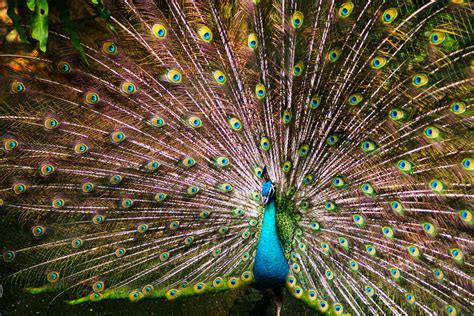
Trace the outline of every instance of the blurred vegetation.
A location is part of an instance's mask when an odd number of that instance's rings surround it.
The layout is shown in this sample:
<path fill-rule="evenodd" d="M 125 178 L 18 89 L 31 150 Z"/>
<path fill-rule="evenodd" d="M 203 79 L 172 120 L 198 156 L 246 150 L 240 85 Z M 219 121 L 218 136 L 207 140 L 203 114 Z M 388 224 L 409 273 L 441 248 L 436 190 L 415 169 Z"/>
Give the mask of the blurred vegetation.
<path fill-rule="evenodd" d="M 20 39 L 24 43 L 30 43 L 32 40 L 38 42 L 38 46 L 41 51 L 46 52 L 48 39 L 50 21 L 56 17 L 59 21 L 65 34 L 69 36 L 71 44 L 82 58 L 84 62 L 88 63 L 77 30 L 76 25 L 71 17 L 71 12 L 79 5 L 87 5 L 91 7 L 95 13 L 105 24 L 111 32 L 116 33 L 114 26 L 110 22 L 111 11 L 105 5 L 103 0 L 74 1 L 54 0 L 7 0 L 7 16 L 11 19 L 14 28 L 18 34 Z"/>

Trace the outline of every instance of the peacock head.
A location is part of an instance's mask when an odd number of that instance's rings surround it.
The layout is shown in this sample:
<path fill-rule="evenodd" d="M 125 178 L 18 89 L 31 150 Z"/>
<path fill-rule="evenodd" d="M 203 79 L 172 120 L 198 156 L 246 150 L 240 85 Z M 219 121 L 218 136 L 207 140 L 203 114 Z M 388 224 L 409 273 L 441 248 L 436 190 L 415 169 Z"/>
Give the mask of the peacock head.
<path fill-rule="evenodd" d="M 261 189 L 262 196 L 262 200 L 264 205 L 265 205 L 274 197 L 275 193 L 275 186 L 272 181 L 268 180 L 262 185 L 262 191 Z"/>

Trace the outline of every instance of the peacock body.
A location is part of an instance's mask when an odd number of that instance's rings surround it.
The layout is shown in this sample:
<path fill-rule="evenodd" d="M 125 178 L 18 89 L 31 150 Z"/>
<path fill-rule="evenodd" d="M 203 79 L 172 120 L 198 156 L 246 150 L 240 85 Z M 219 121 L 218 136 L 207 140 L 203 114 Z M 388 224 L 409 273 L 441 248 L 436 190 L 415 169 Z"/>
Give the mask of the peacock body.
<path fill-rule="evenodd" d="M 445 315 L 471 314 L 474 309 L 472 252 L 473 248 L 473 81 L 472 4 L 468 1 L 413 1 L 195 0 L 144 1 L 124 0 L 110 4 L 112 31 L 92 31 L 92 25 L 79 26 L 83 60 L 69 43 L 71 35 L 55 29 L 49 31 L 48 53 L 0 53 L 3 67 L 0 118 L 0 206 L 3 224 L 18 223 L 28 232 L 3 243 L 3 261 L 8 272 L 3 283 L 35 293 L 57 292 L 71 303 L 128 298 L 133 302 L 148 298 L 178 299 L 250 286 L 263 290 L 286 287 L 293 296 L 315 310 L 336 315 L 347 314 Z"/>

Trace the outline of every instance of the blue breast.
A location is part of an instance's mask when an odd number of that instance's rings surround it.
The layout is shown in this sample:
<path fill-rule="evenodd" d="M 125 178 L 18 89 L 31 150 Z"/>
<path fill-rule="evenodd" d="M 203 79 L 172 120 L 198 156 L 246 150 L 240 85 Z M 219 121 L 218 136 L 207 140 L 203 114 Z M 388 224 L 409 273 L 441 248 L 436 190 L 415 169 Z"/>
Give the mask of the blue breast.
<path fill-rule="evenodd" d="M 279 287 L 284 284 L 289 270 L 288 263 L 284 255 L 284 251 L 278 236 L 276 221 L 276 204 L 274 199 L 272 199 L 265 208 L 264 217 L 259 241 L 257 247 L 253 271 L 254 277 L 256 281 L 255 288 L 263 290 L 264 289 Z"/>

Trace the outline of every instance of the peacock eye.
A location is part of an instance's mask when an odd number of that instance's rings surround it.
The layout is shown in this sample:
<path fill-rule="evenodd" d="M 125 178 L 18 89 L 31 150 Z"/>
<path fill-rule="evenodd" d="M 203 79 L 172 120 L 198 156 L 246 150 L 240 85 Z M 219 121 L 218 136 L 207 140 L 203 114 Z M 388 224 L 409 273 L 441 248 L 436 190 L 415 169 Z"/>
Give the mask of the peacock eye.
<path fill-rule="evenodd" d="M 415 301 L 415 296 L 413 294 L 409 293 L 406 294 L 406 298 L 408 302 L 408 303 L 413 304 Z"/>
<path fill-rule="evenodd" d="M 397 17 L 398 16 L 398 12 L 396 8 L 390 8 L 386 10 L 385 10 L 382 15 L 382 22 L 387 25 L 391 24 Z"/>
<path fill-rule="evenodd" d="M 161 256 L 159 257 L 162 262 L 163 260 L 163 262 L 168 260 L 169 258 L 169 253 L 167 252 L 165 252 L 159 255 Z"/>
<path fill-rule="evenodd" d="M 128 95 L 132 95 L 132 94 L 136 93 L 137 90 L 135 84 L 131 82 L 125 82 L 121 84 L 121 88 L 122 92 L 123 92 Z"/>
<path fill-rule="evenodd" d="M 416 87 L 420 87 L 424 86 L 428 83 L 429 79 L 427 75 L 423 73 L 417 73 L 419 74 L 415 74 L 412 79 L 412 84 Z"/>
<path fill-rule="evenodd" d="M 366 245 L 366 249 L 367 253 L 371 256 L 375 256 L 376 254 L 376 248 L 372 245 Z"/>
<path fill-rule="evenodd" d="M 110 178 L 110 183 L 114 185 L 116 185 L 120 183 L 123 179 L 123 177 L 119 175 L 112 175 Z"/>
<path fill-rule="evenodd" d="M 352 271 L 358 271 L 359 266 L 357 262 L 353 260 L 352 260 L 348 263 L 350 263 L 350 267 Z"/>
<path fill-rule="evenodd" d="M 313 183 L 314 181 L 314 176 L 311 174 L 309 174 L 305 176 L 303 180 L 304 185 L 309 185 Z"/>
<path fill-rule="evenodd" d="M 215 249 L 212 253 L 212 254 L 214 257 L 218 257 L 221 253 L 221 249 L 219 248 Z"/>
<path fill-rule="evenodd" d="M 224 192 L 231 192 L 232 190 L 233 189 L 231 184 L 227 183 L 222 183 L 218 185 L 219 189 Z"/>
<path fill-rule="evenodd" d="M 166 193 L 160 192 L 155 195 L 155 200 L 158 202 L 164 201 L 166 199 L 167 195 Z"/>
<path fill-rule="evenodd" d="M 292 117 L 292 112 L 289 110 L 287 110 L 283 112 L 282 118 L 283 124 L 287 125 L 287 124 L 291 123 Z"/>
<path fill-rule="evenodd" d="M 126 135 L 122 132 L 120 131 L 116 131 L 111 134 L 111 139 L 113 143 L 118 144 L 122 142 L 126 139 Z"/>
<path fill-rule="evenodd" d="M 376 150 L 377 148 L 376 144 L 372 141 L 368 140 L 366 140 L 362 142 L 360 146 L 362 150 L 366 153 L 370 153 Z"/>
<path fill-rule="evenodd" d="M 394 234 L 394 232 L 392 228 L 387 226 L 386 226 L 382 228 L 382 232 L 386 238 L 391 239 L 393 238 Z"/>
<path fill-rule="evenodd" d="M 57 64 L 57 69 L 60 73 L 65 74 L 70 73 L 72 69 L 71 65 L 69 63 L 62 61 Z"/>
<path fill-rule="evenodd" d="M 441 44 L 445 41 L 446 37 L 446 33 L 438 31 L 434 31 L 436 32 L 432 32 L 429 36 L 431 45 L 432 44 L 435 45 L 439 45 Z"/>
<path fill-rule="evenodd" d="M 143 233 L 147 231 L 149 227 L 149 225 L 147 224 L 140 224 L 139 226 L 138 224 L 137 230 L 139 233 Z"/>
<path fill-rule="evenodd" d="M 429 139 L 437 139 L 440 135 L 440 131 L 437 127 L 433 126 L 429 126 L 425 128 L 423 132 L 424 136 L 428 138 Z"/>
<path fill-rule="evenodd" d="M 346 185 L 346 181 L 341 177 L 335 177 L 332 181 L 332 185 L 336 188 L 344 188 Z"/>
<path fill-rule="evenodd" d="M 354 8 L 354 4 L 350 1 L 346 2 L 339 8 L 338 13 L 341 18 L 347 18 L 352 12 Z"/>
<path fill-rule="evenodd" d="M 72 240 L 71 245 L 74 249 L 76 249 L 82 247 L 83 243 L 83 240 L 79 238 L 75 238 L 77 239 Z"/>
<path fill-rule="evenodd" d="M 462 160 L 462 165 L 465 170 L 469 171 L 473 171 L 474 169 L 474 165 L 472 160 L 474 160 L 471 158 L 466 158 Z"/>
<path fill-rule="evenodd" d="M 224 156 L 220 156 L 215 159 L 215 165 L 221 167 L 225 167 L 229 165 L 230 163 L 230 159 Z"/>
<path fill-rule="evenodd" d="M 298 155 L 301 157 L 306 157 L 308 154 L 310 150 L 310 148 L 308 144 L 303 144 L 299 147 L 298 151 Z"/>
<path fill-rule="evenodd" d="M 403 172 L 407 173 L 411 173 L 413 170 L 413 164 L 409 161 L 404 159 L 397 161 L 397 168 Z"/>
<path fill-rule="evenodd" d="M 202 122 L 200 118 L 196 116 L 190 116 L 187 121 L 189 125 L 190 126 L 194 128 L 198 128 L 202 126 Z"/>
<path fill-rule="evenodd" d="M 81 189 L 83 193 L 89 193 L 93 191 L 94 191 L 95 187 L 95 185 L 91 182 L 86 182 L 82 184 Z"/>
<path fill-rule="evenodd" d="M 98 103 L 100 99 L 98 94 L 94 92 L 88 92 L 85 94 L 84 101 L 85 103 L 90 105 L 94 105 Z"/>
<path fill-rule="evenodd" d="M 291 171 L 292 167 L 292 165 L 291 161 L 285 161 L 282 166 L 283 171 L 286 173 L 290 171 Z"/>
<path fill-rule="evenodd" d="M 186 191 L 187 191 L 188 195 L 195 195 L 199 193 L 200 192 L 200 188 L 199 188 L 195 186 L 191 186 L 189 187 L 188 187 Z"/>
<path fill-rule="evenodd" d="M 35 237 L 39 237 L 45 234 L 46 230 L 44 226 L 42 225 L 37 225 L 33 227 L 32 228 L 32 233 Z"/>
<path fill-rule="evenodd" d="M 435 179 L 434 179 L 430 181 L 429 186 L 433 191 L 439 193 L 443 191 L 444 189 L 444 183 L 439 180 Z"/>
<path fill-rule="evenodd" d="M 41 165 L 40 170 L 41 174 L 44 176 L 46 176 L 52 174 L 57 169 L 51 164 L 46 163 L 46 164 Z"/>
<path fill-rule="evenodd" d="M 59 126 L 59 122 L 54 118 L 46 118 L 44 122 L 44 126 L 46 129 L 51 130 L 55 129 Z"/>
<path fill-rule="evenodd" d="M 169 229 L 172 230 L 176 230 L 178 229 L 180 225 L 179 221 L 172 221 L 169 225 Z"/>
<path fill-rule="evenodd" d="M 182 76 L 180 72 L 176 69 L 169 69 L 166 73 L 166 77 L 169 81 L 173 83 L 177 83 L 177 84 L 182 82 Z"/>
<path fill-rule="evenodd" d="M 110 41 L 105 41 L 102 47 L 103 52 L 107 54 L 112 56 L 117 54 L 118 50 L 117 45 L 114 43 Z"/>
<path fill-rule="evenodd" d="M 245 211 L 243 209 L 239 208 L 236 208 L 232 210 L 232 215 L 237 216 L 241 216 L 245 214 Z"/>
<path fill-rule="evenodd" d="M 256 191 L 255 191 L 251 193 L 251 198 L 256 201 L 260 201 L 261 200 L 261 196 L 260 192 Z"/>
<path fill-rule="evenodd" d="M 165 39 L 167 35 L 167 31 L 166 27 L 162 24 L 160 23 L 156 23 L 158 24 L 154 24 L 152 28 L 152 33 L 156 38 L 161 39 Z"/>
<path fill-rule="evenodd" d="M 228 120 L 228 123 L 231 129 L 233 129 L 235 131 L 240 131 L 244 128 L 243 127 L 241 120 L 237 118 L 233 117 Z"/>
<path fill-rule="evenodd" d="M 218 70 L 217 70 L 213 72 L 213 76 L 216 83 L 223 85 L 227 82 L 227 80 L 226 76 L 222 71 Z"/>
<path fill-rule="evenodd" d="M 396 121 L 403 120 L 406 116 L 405 112 L 402 110 L 398 108 L 394 108 L 389 111 L 389 117 L 392 121 Z"/>
<path fill-rule="evenodd" d="M 22 183 L 17 183 L 13 185 L 13 190 L 15 194 L 19 195 L 25 193 L 27 191 L 27 187 L 26 184 Z"/>
<path fill-rule="evenodd" d="M 354 221 L 357 226 L 361 227 L 365 226 L 366 222 L 364 216 L 363 216 L 360 214 L 355 214 L 352 216 Z"/>
<path fill-rule="evenodd" d="M 52 202 L 52 207 L 56 209 L 59 209 L 63 207 L 65 203 L 63 199 L 57 198 L 59 199 L 54 199 Z"/>
<path fill-rule="evenodd" d="M 349 104 L 354 106 L 360 103 L 363 99 L 363 98 L 361 94 L 352 94 L 348 99 Z"/>
<path fill-rule="evenodd" d="M 271 145 L 271 143 L 268 137 L 262 137 L 260 140 L 260 148 L 265 151 L 268 151 L 270 149 Z"/>
<path fill-rule="evenodd" d="M 366 286 L 365 289 L 366 294 L 369 296 L 373 296 L 374 292 L 373 288 L 369 286 Z"/>
<path fill-rule="evenodd" d="M 209 43 L 210 42 L 211 42 L 213 38 L 213 34 L 209 27 L 205 26 L 201 26 L 198 30 L 198 34 L 201 39 L 202 40 Z"/>
<path fill-rule="evenodd" d="M 192 157 L 188 157 L 184 158 L 181 162 L 181 163 L 183 166 L 188 168 L 193 166 L 197 163 L 196 162 Z"/>
<path fill-rule="evenodd" d="M 303 72 L 305 66 L 303 62 L 301 61 L 299 61 L 293 66 L 292 71 L 292 75 L 296 77 L 301 76 Z"/>
<path fill-rule="evenodd" d="M 426 234 L 427 234 L 432 237 L 435 237 L 437 235 L 437 231 L 434 225 L 428 222 L 426 222 L 422 224 L 422 227 Z"/>
<path fill-rule="evenodd" d="M 156 160 L 151 160 L 147 162 L 146 167 L 147 170 L 152 172 L 157 170 L 159 168 L 161 164 Z"/>
<path fill-rule="evenodd" d="M 332 134 L 334 135 L 330 135 L 327 140 L 327 144 L 331 146 L 335 145 L 339 140 L 339 136 L 336 134 Z"/>
<path fill-rule="evenodd" d="M 321 102 L 321 98 L 318 96 L 312 96 L 312 97 L 309 103 L 309 108 L 311 109 L 315 109 L 319 107 Z"/>
<path fill-rule="evenodd" d="M 334 202 L 330 201 L 326 201 L 324 204 L 324 208 L 328 211 L 335 211 L 337 208 L 336 204 Z"/>
<path fill-rule="evenodd" d="M 304 14 L 300 11 L 295 11 L 292 16 L 292 25 L 295 29 L 299 29 L 303 24 L 304 20 Z"/>
<path fill-rule="evenodd" d="M 47 274 L 47 278 L 48 282 L 53 283 L 57 282 L 60 278 L 60 273 L 56 271 L 52 271 Z"/>
<path fill-rule="evenodd" d="M 185 242 L 184 240 L 185 245 L 189 246 L 190 245 L 191 245 L 194 239 L 194 237 L 190 236 L 192 237 L 189 237 L 185 238 Z"/>
<path fill-rule="evenodd" d="M 26 89 L 24 84 L 18 81 L 14 81 L 11 85 L 11 91 L 16 94 L 20 94 L 24 92 L 25 90 Z"/>
<path fill-rule="evenodd" d="M 265 86 L 261 83 L 260 83 L 256 85 L 255 92 L 258 99 L 261 100 L 265 98 L 266 94 L 266 90 Z"/>
<path fill-rule="evenodd" d="M 262 168 L 257 166 L 258 167 L 254 167 L 253 170 L 253 172 L 257 177 L 262 178 L 263 176 L 263 170 Z"/>
<path fill-rule="evenodd" d="M 395 277 L 395 279 L 400 277 L 400 273 L 399 269 L 395 268 L 390 268 L 390 274 L 391 274 L 394 279 Z"/>
<path fill-rule="evenodd" d="M 121 206 L 124 208 L 129 208 L 133 206 L 134 202 L 132 199 L 126 198 L 128 199 L 123 199 L 121 203 Z"/>
<path fill-rule="evenodd" d="M 311 222 L 310 227 L 313 231 L 319 231 L 321 227 L 320 223 L 316 221 L 312 221 L 314 222 Z"/>
<path fill-rule="evenodd" d="M 159 116 L 155 116 L 150 119 L 150 124 L 155 127 L 161 127 L 165 125 L 165 122 L 163 118 Z"/>
<path fill-rule="evenodd" d="M 328 54 L 328 60 L 331 62 L 335 62 L 339 59 L 341 52 L 338 48 L 336 48 L 331 50 L 330 50 Z"/>
<path fill-rule="evenodd" d="M 361 188 L 364 194 L 371 196 L 371 195 L 375 195 L 375 190 L 372 185 L 372 184 L 368 182 L 361 184 Z"/>
<path fill-rule="evenodd" d="M 199 215 L 201 217 L 199 218 L 206 219 L 212 214 L 208 211 L 202 211 L 202 213 L 201 211 Z"/>
<path fill-rule="evenodd" d="M 145 286 L 144 286 L 142 290 L 143 294 L 148 295 L 149 295 L 154 291 L 154 287 L 151 285 L 147 285 Z"/>
<path fill-rule="evenodd" d="M 376 57 L 371 60 L 370 65 L 373 69 L 377 69 L 377 70 L 382 68 L 386 65 L 387 61 L 385 57 L 384 57 L 378 56 L 380 57 Z"/>
<path fill-rule="evenodd" d="M 118 257 L 123 257 L 126 253 L 126 249 L 124 248 L 120 248 L 115 251 L 115 255 Z"/>
<path fill-rule="evenodd" d="M 4 142 L 4 147 L 5 151 L 9 152 L 15 150 L 18 146 L 19 144 L 17 140 L 13 139 L 6 139 Z"/>
<path fill-rule="evenodd" d="M 451 112 L 458 115 L 461 114 L 465 113 L 466 109 L 466 106 L 464 102 L 453 102 L 450 107 Z"/>
<path fill-rule="evenodd" d="M 86 153 L 89 149 L 87 145 L 83 143 L 79 143 L 75 145 L 74 148 L 75 153 L 80 155 Z"/>
<path fill-rule="evenodd" d="M 257 49 L 258 45 L 258 39 L 257 34 L 253 33 L 250 33 L 248 36 L 247 44 L 249 48 L 253 50 Z"/>

